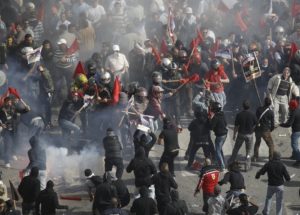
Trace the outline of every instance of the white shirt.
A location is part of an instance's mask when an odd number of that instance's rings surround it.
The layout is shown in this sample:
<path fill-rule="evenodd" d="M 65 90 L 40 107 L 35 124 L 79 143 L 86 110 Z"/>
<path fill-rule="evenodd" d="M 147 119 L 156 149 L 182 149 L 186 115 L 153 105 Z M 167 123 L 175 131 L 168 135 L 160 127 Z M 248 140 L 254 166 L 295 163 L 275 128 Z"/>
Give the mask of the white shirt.
<path fill-rule="evenodd" d="M 97 5 L 97 6 L 95 9 L 94 7 L 90 8 L 87 12 L 87 18 L 93 23 L 98 23 L 102 18 L 102 17 L 106 15 L 106 12 L 103 6 L 101 5 Z"/>
<path fill-rule="evenodd" d="M 66 19 L 63 23 L 61 20 L 59 20 L 56 27 L 56 30 L 59 30 L 59 26 L 63 24 L 63 26 L 64 24 L 67 28 L 70 23 L 71 25 L 71 22 L 67 20 Z"/>
<path fill-rule="evenodd" d="M 221 195 L 219 195 L 215 197 L 210 197 L 208 200 L 208 215 L 225 215 L 225 200 L 223 196 Z"/>
<path fill-rule="evenodd" d="M 125 69 L 129 68 L 129 64 L 127 60 L 125 55 L 121 53 L 115 53 L 107 57 L 105 64 L 105 68 L 107 68 L 109 70 L 114 74 L 115 72 L 124 71 L 124 69 Z"/>

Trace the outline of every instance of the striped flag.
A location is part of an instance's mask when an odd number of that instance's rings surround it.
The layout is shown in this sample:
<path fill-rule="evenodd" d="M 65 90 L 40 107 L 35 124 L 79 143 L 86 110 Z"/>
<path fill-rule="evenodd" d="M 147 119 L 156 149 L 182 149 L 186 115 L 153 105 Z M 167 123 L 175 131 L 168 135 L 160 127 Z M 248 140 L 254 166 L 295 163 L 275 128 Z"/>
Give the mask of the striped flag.
<path fill-rule="evenodd" d="M 174 19 L 174 15 L 173 15 L 171 7 L 169 9 L 168 19 L 167 28 L 169 35 L 173 42 L 174 44 L 175 42 L 175 40 L 174 31 L 176 27 Z"/>

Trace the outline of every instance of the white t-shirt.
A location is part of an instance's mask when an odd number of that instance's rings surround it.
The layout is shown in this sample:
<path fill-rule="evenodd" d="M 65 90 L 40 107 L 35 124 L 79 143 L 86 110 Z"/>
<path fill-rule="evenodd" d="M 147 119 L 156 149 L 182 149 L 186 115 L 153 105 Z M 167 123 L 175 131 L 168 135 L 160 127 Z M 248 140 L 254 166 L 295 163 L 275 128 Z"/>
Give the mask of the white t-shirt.
<path fill-rule="evenodd" d="M 129 66 L 129 64 L 127 60 L 125 55 L 121 53 L 115 53 L 107 57 L 105 64 L 105 68 L 109 69 L 112 73 L 118 72 L 128 68 Z"/>
<path fill-rule="evenodd" d="M 98 23 L 102 18 L 102 17 L 106 15 L 106 12 L 103 6 L 101 5 L 99 5 L 95 8 L 93 7 L 88 10 L 87 13 L 87 18 L 93 23 Z"/>

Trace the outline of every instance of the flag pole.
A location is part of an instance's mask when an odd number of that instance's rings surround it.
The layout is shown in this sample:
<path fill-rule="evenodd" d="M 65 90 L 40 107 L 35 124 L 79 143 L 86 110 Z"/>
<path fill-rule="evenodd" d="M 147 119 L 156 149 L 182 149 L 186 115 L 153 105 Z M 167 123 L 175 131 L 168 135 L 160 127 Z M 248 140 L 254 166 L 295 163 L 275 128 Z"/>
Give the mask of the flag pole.
<path fill-rule="evenodd" d="M 260 105 L 262 106 L 262 102 L 261 98 L 259 94 L 258 88 L 256 82 L 256 80 L 254 79 L 252 79 L 256 92 Z"/>

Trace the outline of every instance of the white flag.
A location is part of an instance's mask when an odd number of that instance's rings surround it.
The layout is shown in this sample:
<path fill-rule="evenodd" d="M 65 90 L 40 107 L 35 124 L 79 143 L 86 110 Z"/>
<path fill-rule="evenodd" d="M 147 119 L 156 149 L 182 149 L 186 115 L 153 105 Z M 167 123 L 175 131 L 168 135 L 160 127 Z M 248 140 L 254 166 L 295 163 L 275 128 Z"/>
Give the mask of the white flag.
<path fill-rule="evenodd" d="M 34 63 L 40 61 L 41 57 L 42 46 L 38 47 L 40 48 L 35 49 L 32 51 L 27 53 L 26 57 L 27 57 L 28 64 Z"/>

